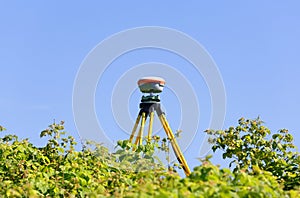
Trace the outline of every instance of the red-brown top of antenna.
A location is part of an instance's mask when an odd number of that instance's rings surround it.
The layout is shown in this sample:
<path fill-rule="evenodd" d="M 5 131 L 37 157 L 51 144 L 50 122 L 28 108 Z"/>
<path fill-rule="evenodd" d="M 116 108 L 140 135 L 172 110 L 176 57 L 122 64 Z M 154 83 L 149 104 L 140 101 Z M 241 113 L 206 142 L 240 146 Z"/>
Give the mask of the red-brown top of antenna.
<path fill-rule="evenodd" d="M 162 85 L 166 84 L 165 83 L 165 80 L 163 78 L 157 77 L 144 77 L 142 78 L 137 82 L 139 86 L 146 83 L 158 83 Z"/>

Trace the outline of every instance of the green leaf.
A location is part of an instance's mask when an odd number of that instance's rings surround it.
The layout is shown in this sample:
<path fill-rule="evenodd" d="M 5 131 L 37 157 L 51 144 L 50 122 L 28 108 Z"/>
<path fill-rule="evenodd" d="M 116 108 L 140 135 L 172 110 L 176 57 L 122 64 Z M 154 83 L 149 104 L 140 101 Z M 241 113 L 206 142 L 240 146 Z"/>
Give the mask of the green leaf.
<path fill-rule="evenodd" d="M 5 128 L 4 127 L 0 125 L 0 132 L 3 131 L 4 131 L 7 129 Z"/>

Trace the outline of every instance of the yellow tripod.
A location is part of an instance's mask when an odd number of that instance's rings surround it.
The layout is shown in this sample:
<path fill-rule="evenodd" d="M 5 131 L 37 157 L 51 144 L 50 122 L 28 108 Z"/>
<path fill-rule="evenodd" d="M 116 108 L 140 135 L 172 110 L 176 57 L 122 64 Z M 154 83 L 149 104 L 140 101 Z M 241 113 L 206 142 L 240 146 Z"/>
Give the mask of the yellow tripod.
<path fill-rule="evenodd" d="M 189 176 L 191 172 L 187 163 L 176 140 L 167 120 L 165 114 L 162 110 L 160 105 L 160 101 L 158 97 L 159 96 L 148 96 L 144 97 L 143 95 L 140 105 L 140 110 L 131 134 L 129 141 L 132 142 L 137 129 L 140 122 L 140 127 L 135 141 L 134 144 L 138 145 L 142 145 L 143 133 L 144 129 L 146 120 L 148 116 L 150 117 L 149 124 L 147 139 L 148 142 L 151 142 L 152 130 L 154 115 L 155 110 L 157 114 L 169 140 L 170 141 L 175 154 L 178 161 L 181 165 L 183 169 L 186 176 Z"/>

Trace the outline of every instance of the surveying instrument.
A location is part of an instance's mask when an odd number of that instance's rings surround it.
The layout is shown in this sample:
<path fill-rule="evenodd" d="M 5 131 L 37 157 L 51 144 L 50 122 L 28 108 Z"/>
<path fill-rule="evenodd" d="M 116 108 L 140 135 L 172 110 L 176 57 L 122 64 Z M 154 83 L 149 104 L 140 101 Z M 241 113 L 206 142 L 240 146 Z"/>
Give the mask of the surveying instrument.
<path fill-rule="evenodd" d="M 171 144 L 175 154 L 178 161 L 182 167 L 186 176 L 189 176 L 191 172 L 185 159 L 178 144 L 172 131 L 166 118 L 165 113 L 161 110 L 160 98 L 158 94 L 162 92 L 165 84 L 165 80 L 161 78 L 157 77 L 144 77 L 137 81 L 140 91 L 143 93 L 150 94 L 148 95 L 143 95 L 140 102 L 139 106 L 140 110 L 138 115 L 130 137 L 129 142 L 132 142 L 137 129 L 140 122 L 140 128 L 139 126 L 138 134 L 134 143 L 136 145 L 142 145 L 143 137 L 143 133 L 145 125 L 146 120 L 149 116 L 149 126 L 148 130 L 147 141 L 150 142 L 152 137 L 152 130 L 153 126 L 154 112 L 156 112 L 169 140 Z"/>

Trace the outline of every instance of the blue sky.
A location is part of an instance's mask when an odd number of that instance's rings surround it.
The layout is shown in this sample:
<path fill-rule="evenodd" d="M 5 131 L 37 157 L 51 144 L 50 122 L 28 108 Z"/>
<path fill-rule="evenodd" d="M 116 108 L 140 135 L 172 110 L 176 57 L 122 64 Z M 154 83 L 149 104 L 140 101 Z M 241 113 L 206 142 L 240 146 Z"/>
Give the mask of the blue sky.
<path fill-rule="evenodd" d="M 43 145 L 45 141 L 39 139 L 39 132 L 55 121 L 65 120 L 66 130 L 79 139 L 73 117 L 72 106 L 73 84 L 81 63 L 88 53 L 100 42 L 111 35 L 123 30 L 143 26 L 160 26 L 175 29 L 187 34 L 202 44 L 214 60 L 222 76 L 227 95 L 227 106 L 224 129 L 235 125 L 240 117 L 253 118 L 259 116 L 274 133 L 281 128 L 287 128 L 294 135 L 296 145 L 300 148 L 299 122 L 300 102 L 300 66 L 299 53 L 300 49 L 300 17 L 298 1 L 281 2 L 277 1 L 253 1 L 249 2 L 231 1 L 216 2 L 194 1 L 187 3 L 174 3 L 174 1 L 153 1 L 149 2 L 133 1 L 111 1 L 104 3 L 93 1 L 82 3 L 72 1 L 24 2 L 1 1 L 0 10 L 0 65 L 1 69 L 0 86 L 1 93 L 0 102 L 0 124 L 6 127 L 8 131 L 22 137 L 29 137 L 36 145 Z M 112 64 L 103 79 L 109 79 L 110 74 L 121 75 L 132 66 L 150 61 L 165 62 L 169 64 L 182 63 L 182 66 L 174 66 L 186 76 L 197 89 L 203 87 L 203 92 L 199 91 L 201 114 L 200 126 L 196 138 L 202 139 L 202 131 L 208 127 L 210 99 L 203 80 L 198 84 L 193 84 L 200 76 L 196 76 L 178 57 L 157 50 L 144 52 L 140 50 L 134 55 L 129 54 L 118 59 L 115 64 L 124 64 L 126 69 L 120 70 Z M 164 103 L 172 127 L 180 120 L 180 112 L 174 105 L 178 104 L 175 94 L 167 90 L 164 96 L 173 101 Z M 96 99 L 104 98 L 106 102 L 110 101 L 111 88 L 108 84 L 97 90 Z M 133 118 L 138 107 L 139 94 L 137 89 L 131 97 L 128 107 Z M 195 152 L 187 150 L 187 157 L 193 167 L 197 164 Z M 119 129 L 112 119 L 102 128 L 114 131 Z M 96 111 L 101 116 L 101 106 L 105 107 L 105 113 L 112 117 L 106 104 L 96 103 Z M 115 141 L 124 137 L 111 133 Z M 216 163 L 223 163 L 217 156 Z M 191 147 L 197 148 L 197 140 Z"/>

